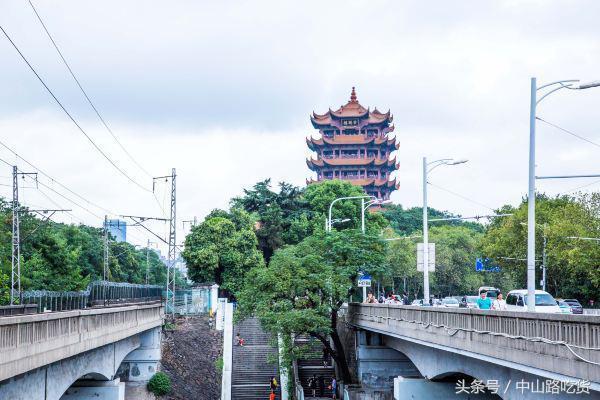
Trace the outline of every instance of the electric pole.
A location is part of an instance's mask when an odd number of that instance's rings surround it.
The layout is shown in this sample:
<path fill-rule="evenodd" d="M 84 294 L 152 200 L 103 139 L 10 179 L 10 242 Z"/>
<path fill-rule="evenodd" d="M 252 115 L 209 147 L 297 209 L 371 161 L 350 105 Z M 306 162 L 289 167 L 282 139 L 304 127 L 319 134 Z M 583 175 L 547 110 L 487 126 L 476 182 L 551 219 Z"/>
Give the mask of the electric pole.
<path fill-rule="evenodd" d="M 172 173 L 170 175 L 153 178 L 153 191 L 155 187 L 155 181 L 158 179 L 165 179 L 165 181 L 171 180 L 171 202 L 169 224 L 169 234 L 168 241 L 165 241 L 168 245 L 167 279 L 166 286 L 166 302 L 167 314 L 169 310 L 169 304 L 172 317 L 175 315 L 175 272 L 174 268 L 176 257 L 176 251 L 177 247 L 176 240 L 176 169 L 172 167 Z"/>
<path fill-rule="evenodd" d="M 108 217 L 109 216 L 105 215 L 104 224 L 104 245 L 103 268 L 103 279 L 105 282 L 108 278 L 109 266 L 109 248 L 108 225 Z"/>
<path fill-rule="evenodd" d="M 147 239 L 146 258 L 146 276 L 145 283 L 148 284 L 149 284 L 150 267 L 149 266 L 149 257 L 150 245 L 153 244 L 158 244 L 155 242 L 150 241 L 150 239 Z"/>
<path fill-rule="evenodd" d="M 170 220 L 169 245 L 168 250 L 169 267 L 167 271 L 167 302 L 171 301 L 172 318 L 175 314 L 175 270 L 174 266 L 176 258 L 176 171 L 173 167 L 171 177 L 171 197 Z M 169 283 L 171 287 L 170 294 L 171 298 L 169 300 Z M 168 282 L 170 278 L 172 282 Z M 168 273 L 170 269 L 171 274 Z"/>
<path fill-rule="evenodd" d="M 13 166 L 12 176 L 13 180 L 12 223 L 12 244 L 11 267 L 11 282 L 10 303 L 12 306 L 15 302 L 17 293 L 18 295 L 20 304 L 22 303 L 21 282 L 21 271 L 20 248 L 20 212 L 19 201 L 18 178 L 20 174 L 23 178 L 27 175 L 35 175 L 36 186 L 37 184 L 37 173 L 30 173 L 18 172 L 17 166 Z"/>
<path fill-rule="evenodd" d="M 21 290 L 20 267 L 20 238 L 19 219 L 18 186 L 18 175 L 17 166 L 13 166 L 13 193 L 12 216 L 12 249 L 11 272 L 11 285 L 10 304 L 13 305 L 15 298 L 15 289 L 17 289 L 20 297 Z"/>

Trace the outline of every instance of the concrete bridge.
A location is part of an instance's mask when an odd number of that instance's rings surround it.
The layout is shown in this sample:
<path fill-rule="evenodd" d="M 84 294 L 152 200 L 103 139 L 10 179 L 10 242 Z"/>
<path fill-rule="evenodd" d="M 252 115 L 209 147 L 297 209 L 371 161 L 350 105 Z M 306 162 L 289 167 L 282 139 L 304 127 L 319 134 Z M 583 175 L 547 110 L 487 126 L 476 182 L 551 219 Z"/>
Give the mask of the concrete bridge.
<path fill-rule="evenodd" d="M 94 398 L 100 400 L 123 400 L 126 387 L 124 381 L 128 381 L 134 391 L 135 383 L 147 381 L 156 371 L 160 356 L 160 338 L 163 319 L 163 308 L 160 302 L 117 307 L 79 310 L 5 317 L 0 318 L 0 399 L 22 400 L 74 400 Z"/>
<path fill-rule="evenodd" d="M 394 387 L 396 399 L 425 398 L 462 398 L 455 393 L 460 389 L 456 382 L 465 379 L 468 387 L 463 390 L 463 397 L 477 389 L 470 382 L 477 382 L 478 387 L 485 386 L 486 394 L 476 398 L 524 399 L 559 398 L 571 399 L 575 395 L 591 399 L 600 399 L 600 316 L 508 312 L 471 309 L 456 309 L 378 304 L 350 304 L 345 318 L 348 325 L 356 329 L 356 352 L 358 379 L 366 386 Z"/>

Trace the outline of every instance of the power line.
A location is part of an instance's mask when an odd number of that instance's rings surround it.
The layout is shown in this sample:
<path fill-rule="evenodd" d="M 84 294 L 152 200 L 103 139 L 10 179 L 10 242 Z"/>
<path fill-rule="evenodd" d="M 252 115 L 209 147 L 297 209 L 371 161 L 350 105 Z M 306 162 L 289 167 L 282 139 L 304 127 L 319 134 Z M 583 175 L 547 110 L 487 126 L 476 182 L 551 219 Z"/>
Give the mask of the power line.
<path fill-rule="evenodd" d="M 134 164 L 149 177 L 153 176 L 145 170 L 122 144 L 102 116 L 86 92 L 59 48 L 32 2 L 29 0 L 29 3 L 43 28 L 53 45 L 66 67 L 82 93 L 98 117 L 101 122 L 116 142 Z"/>
<path fill-rule="evenodd" d="M 495 209 L 489 206 L 471 199 L 460 194 L 435 184 L 428 182 L 428 184 L 441 190 L 447 192 L 465 200 L 473 203 L 491 210 L 495 212 Z"/>
<path fill-rule="evenodd" d="M 132 178 L 115 163 L 93 140 L 63 105 L 29 62 L 1 25 L 0 29 L 33 73 L 59 106 L 80 131 L 94 147 L 114 168 L 131 182 L 143 190 L 148 192 L 152 192 L 140 184 Z"/>
<path fill-rule="evenodd" d="M 557 125 L 547 121 L 539 117 L 536 117 L 536 119 L 549 125 L 561 131 L 579 139 L 595 146 L 600 148 L 600 144 L 593 141 L 575 133 L 571 131 L 561 127 Z"/>
<path fill-rule="evenodd" d="M 70 189 L 66 186 L 52 177 L 42 170 L 21 156 L 12 149 L 0 140 L 0 145 L 2 146 L 15 155 L 16 157 L 24 162 L 31 167 L 38 171 L 42 175 L 49 179 L 53 183 L 57 184 L 70 193 L 75 196 L 82 200 L 88 204 L 106 212 L 110 214 L 116 214 L 114 212 L 94 203 Z M 13 165 L 1 159 L 0 158 L 0 160 L 11 166 Z"/>

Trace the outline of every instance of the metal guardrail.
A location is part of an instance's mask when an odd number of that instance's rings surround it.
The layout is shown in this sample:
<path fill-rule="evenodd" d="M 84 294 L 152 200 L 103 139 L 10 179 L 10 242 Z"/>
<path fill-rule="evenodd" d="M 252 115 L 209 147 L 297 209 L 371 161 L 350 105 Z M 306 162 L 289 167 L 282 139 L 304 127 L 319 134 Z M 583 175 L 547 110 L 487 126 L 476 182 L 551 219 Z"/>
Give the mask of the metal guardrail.
<path fill-rule="evenodd" d="M 146 285 L 104 281 L 95 281 L 90 283 L 85 291 L 58 291 L 34 290 L 21 292 L 20 297 L 21 303 L 30 305 L 34 303 L 37 307 L 37 312 L 52 311 L 63 311 L 80 309 L 84 309 L 93 306 L 106 306 L 118 304 L 124 304 L 132 302 L 143 302 L 160 300 L 162 295 L 162 286 L 156 285 Z"/>
<path fill-rule="evenodd" d="M 468 309 L 457 309 L 379 304 L 363 304 L 353 303 L 348 305 L 347 321 L 352 325 L 365 329 L 371 329 L 391 336 L 426 345 L 441 346 L 482 356 L 497 358 L 523 366 L 534 368 L 568 376 L 573 376 L 596 383 L 600 382 L 600 317 L 595 315 L 552 314 L 546 313 Z"/>
<path fill-rule="evenodd" d="M 0 306 L 0 316 L 10 316 L 15 315 L 32 314 L 37 312 L 37 304 L 24 304 L 22 305 L 16 305 Z"/>

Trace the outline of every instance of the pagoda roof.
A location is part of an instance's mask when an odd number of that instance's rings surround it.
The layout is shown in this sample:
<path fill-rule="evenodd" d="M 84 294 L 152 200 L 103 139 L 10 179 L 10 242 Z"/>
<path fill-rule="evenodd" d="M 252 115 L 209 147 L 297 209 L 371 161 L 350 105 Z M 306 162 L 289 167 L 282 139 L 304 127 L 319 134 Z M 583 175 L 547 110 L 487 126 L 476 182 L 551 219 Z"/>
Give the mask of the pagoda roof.
<path fill-rule="evenodd" d="M 352 88 L 350 99 L 347 103 L 335 111 L 329 110 L 324 114 L 318 114 L 313 111 L 311 117 L 311 121 L 314 126 L 330 125 L 333 119 L 352 117 L 357 117 L 359 118 L 368 117 L 368 123 L 373 124 L 387 122 L 392 123 L 393 117 L 388 109 L 387 113 L 382 113 L 375 108 L 372 112 L 369 108 L 366 108 L 359 103 L 356 96 L 355 87 Z"/>
<path fill-rule="evenodd" d="M 396 178 L 390 179 L 392 180 L 370 178 L 362 179 L 349 179 L 343 180 L 358 186 L 363 186 L 363 187 L 367 186 L 382 187 L 392 187 L 398 190 L 400 185 Z M 306 181 L 307 185 L 318 182 L 312 179 L 307 179 Z"/>
<path fill-rule="evenodd" d="M 395 137 L 390 139 L 385 137 L 374 137 L 368 138 L 363 135 L 338 135 L 333 138 L 324 137 L 317 139 L 310 137 L 306 139 L 308 147 L 314 150 L 315 147 L 319 147 L 327 144 L 332 145 L 355 144 L 371 144 L 380 145 L 382 144 L 388 147 L 393 147 L 398 150 L 400 144 L 397 142 Z"/>
<path fill-rule="evenodd" d="M 336 158 L 328 159 L 324 158 L 314 159 L 308 159 L 306 160 L 308 167 L 313 171 L 315 167 L 332 166 L 366 166 L 368 165 L 394 167 L 398 170 L 399 166 L 396 162 L 396 156 L 392 159 L 371 157 L 365 158 Z"/>

